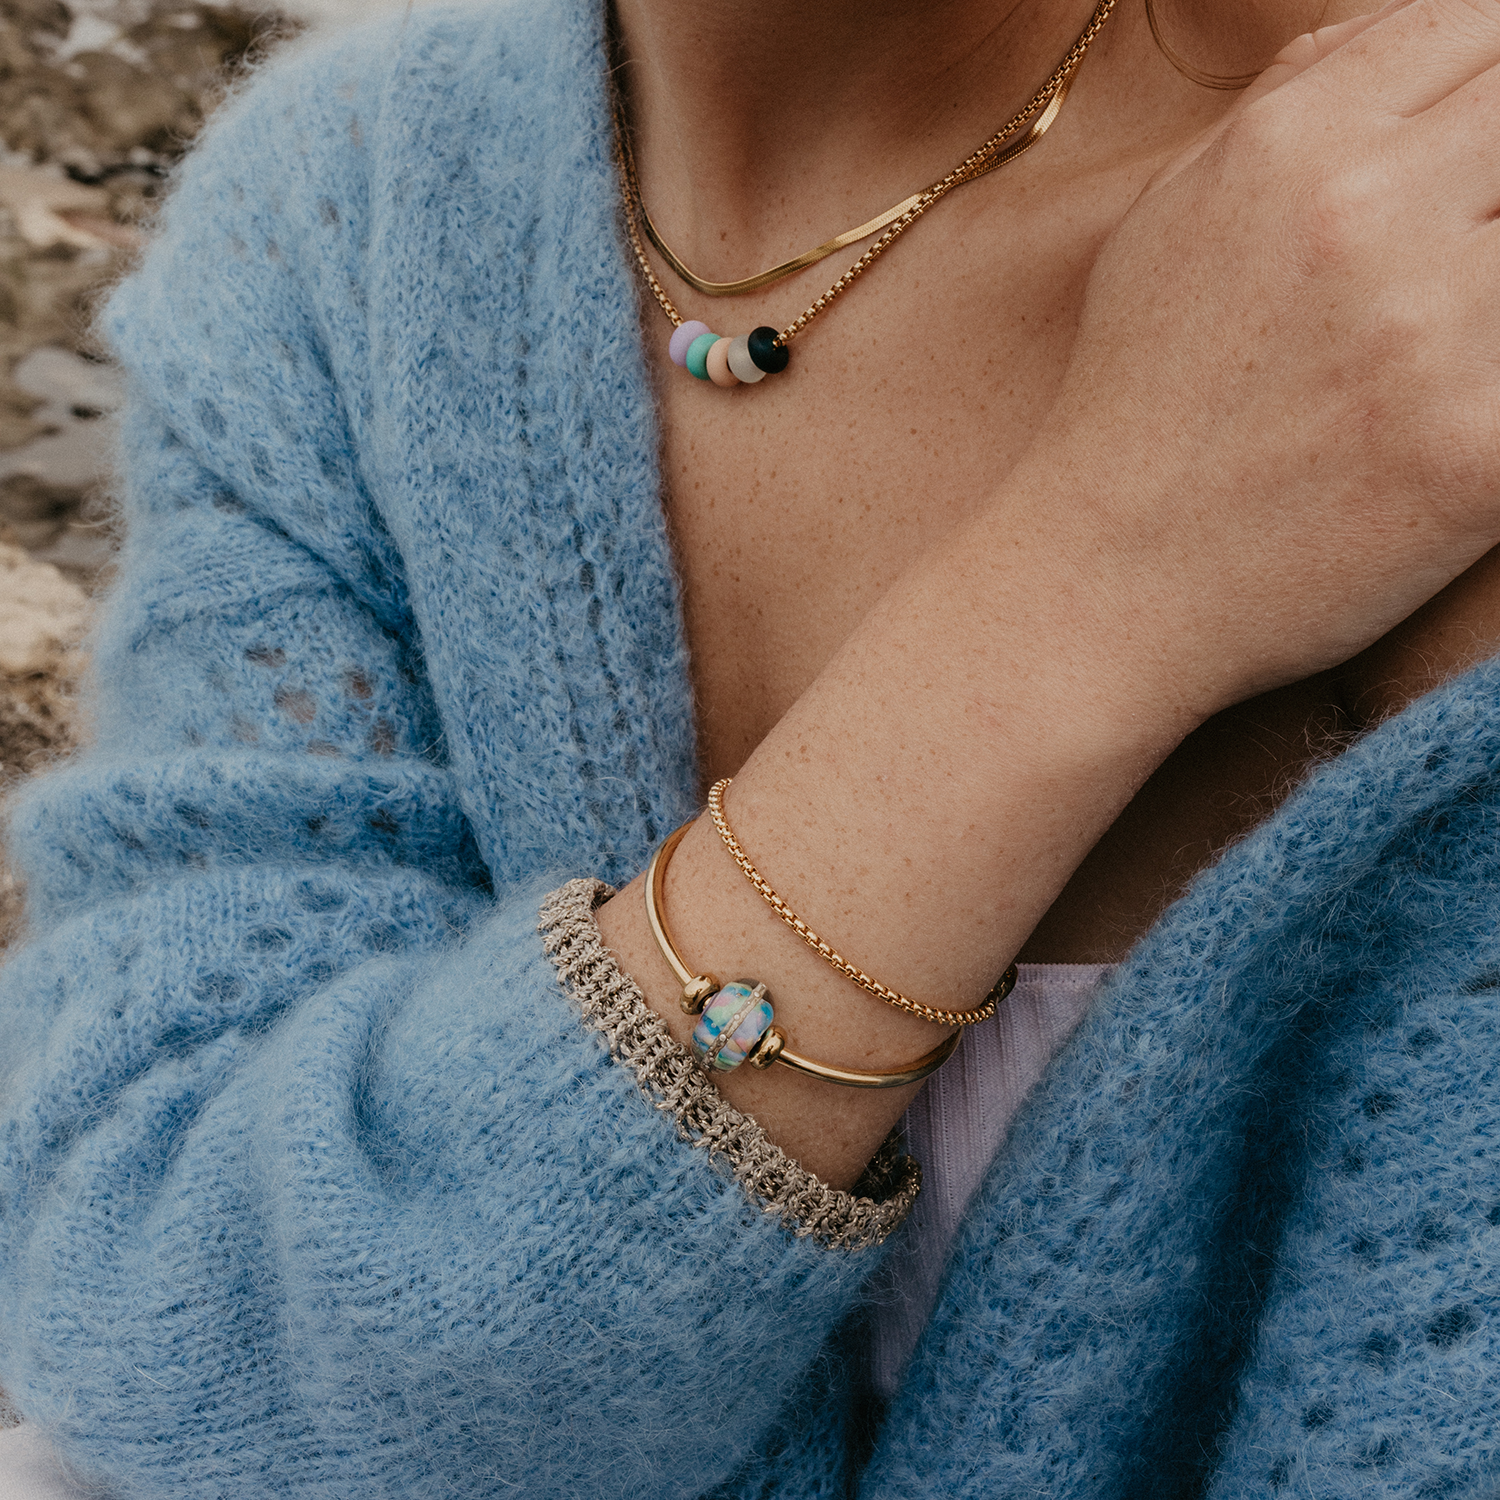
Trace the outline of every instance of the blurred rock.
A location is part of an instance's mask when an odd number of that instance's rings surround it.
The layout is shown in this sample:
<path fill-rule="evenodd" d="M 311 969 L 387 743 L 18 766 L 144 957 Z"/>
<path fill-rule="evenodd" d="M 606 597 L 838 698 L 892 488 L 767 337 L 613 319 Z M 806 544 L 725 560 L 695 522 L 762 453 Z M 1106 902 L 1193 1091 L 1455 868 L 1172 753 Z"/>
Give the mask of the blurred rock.
<path fill-rule="evenodd" d="M 73 748 L 78 736 L 74 689 L 83 664 L 79 643 L 86 629 L 91 609 L 85 593 L 52 565 L 36 561 L 19 547 L 0 544 L 0 794 L 22 777 Z M 14 933 L 21 917 L 21 892 L 11 875 L 0 864 L 0 948 Z"/>
<path fill-rule="evenodd" d="M 52 564 L 35 561 L 21 548 L 0 543 L 0 676 L 18 678 L 44 675 L 65 678 L 77 675 L 66 666 L 69 654 L 76 650 L 90 616 L 87 596 Z M 5 742 L 0 742 L 0 765 L 9 768 L 13 759 Z"/>
<path fill-rule="evenodd" d="M 138 232 L 131 227 L 116 224 L 110 216 L 107 192 L 32 168 L 0 168 L 0 202 L 10 214 L 19 234 L 32 249 L 49 250 L 62 246 L 88 250 L 118 244 L 124 248 L 138 240 Z M 130 236 L 128 244 L 121 236 Z"/>
<path fill-rule="evenodd" d="M 94 298 L 125 267 L 155 206 L 163 178 L 192 139 L 238 69 L 297 28 L 270 9 L 241 10 L 175 0 L 0 0 L 0 539 L 21 544 L 61 567 L 85 586 L 95 585 L 111 553 L 102 497 L 109 470 L 114 384 L 95 360 L 89 334 Z"/>
<path fill-rule="evenodd" d="M 97 291 L 119 276 L 140 244 L 164 180 L 240 67 L 298 27 L 275 11 L 156 0 L 0 0 L 0 792 L 77 744 L 78 726 L 73 697 L 92 592 L 107 578 L 114 545 L 107 498 L 119 383 L 90 340 L 90 324 Z M 0 860 L 0 948 L 19 921 L 20 895 Z"/>
<path fill-rule="evenodd" d="M 141 191 L 182 153 L 221 94 L 232 71 L 291 28 L 273 10 L 240 11 L 178 0 L 119 0 L 113 4 L 64 5 L 58 0 L 0 0 L 0 141 L 31 163 L 54 162 L 80 181 L 100 183 L 123 176 L 128 194 Z"/>
<path fill-rule="evenodd" d="M 13 384 L 39 402 L 30 415 L 40 435 L 19 447 L 0 452 L 0 521 L 10 540 L 28 548 L 37 557 L 91 580 L 110 560 L 114 537 L 102 514 L 113 451 L 113 415 L 119 403 L 119 379 L 111 367 L 86 359 L 68 350 L 45 346 L 26 355 L 13 369 Z"/>

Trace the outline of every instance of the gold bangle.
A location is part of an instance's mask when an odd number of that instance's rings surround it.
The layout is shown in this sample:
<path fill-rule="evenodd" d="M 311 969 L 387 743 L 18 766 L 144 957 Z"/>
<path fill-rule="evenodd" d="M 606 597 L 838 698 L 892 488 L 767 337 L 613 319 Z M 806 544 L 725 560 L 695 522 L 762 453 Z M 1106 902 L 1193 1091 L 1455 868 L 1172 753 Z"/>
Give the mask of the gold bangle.
<path fill-rule="evenodd" d="M 911 999 L 873 979 L 827 944 L 794 913 L 754 866 L 729 827 L 723 804 L 723 795 L 732 778 L 723 778 L 710 789 L 708 800 L 708 811 L 726 848 L 750 883 L 780 917 L 790 927 L 831 966 L 870 993 L 892 1005 L 936 1024 L 962 1027 L 990 1019 L 1014 987 L 1018 976 L 1017 966 L 1012 962 L 988 993 L 980 1007 L 962 1011 L 942 1010 Z"/>
<path fill-rule="evenodd" d="M 745 1060 L 762 1071 L 775 1063 L 837 1085 L 860 1088 L 895 1088 L 918 1082 L 939 1068 L 957 1048 L 963 1032 L 958 1029 L 940 1045 L 905 1068 L 884 1072 L 862 1072 L 835 1067 L 786 1051 L 787 1036 L 783 1028 L 771 1024 Z M 679 1004 L 684 1013 L 698 1015 L 722 986 L 713 974 L 694 974 L 683 961 L 668 930 L 662 909 L 661 890 L 668 861 L 691 825 L 691 821 L 674 832 L 655 852 L 648 867 L 644 884 L 645 905 L 649 924 L 662 954 L 683 987 Z"/>

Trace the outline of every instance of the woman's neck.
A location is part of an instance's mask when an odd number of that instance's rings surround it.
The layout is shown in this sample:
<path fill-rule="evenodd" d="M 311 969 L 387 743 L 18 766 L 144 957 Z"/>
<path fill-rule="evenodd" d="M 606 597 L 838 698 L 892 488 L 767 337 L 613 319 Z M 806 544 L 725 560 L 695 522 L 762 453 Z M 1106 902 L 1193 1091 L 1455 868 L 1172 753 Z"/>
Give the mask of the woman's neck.
<path fill-rule="evenodd" d="M 1087 23 L 1096 0 L 820 0 L 615 0 L 620 89 L 628 107 L 644 198 L 663 233 L 695 270 L 716 280 L 740 277 L 857 223 L 945 173 L 1030 99 Z M 1213 120 L 1234 98 L 1189 83 L 1173 70 L 1151 40 L 1140 0 L 1122 0 L 1084 68 L 1068 111 L 1071 131 L 1096 153 L 1160 150 L 1164 131 L 1185 137 Z M 1263 66 L 1280 42 L 1320 21 L 1320 0 L 1250 0 L 1230 10 L 1206 0 L 1157 0 L 1158 13 L 1180 51 L 1223 72 Z M 1338 11 L 1363 9 L 1358 0 L 1331 0 Z"/>
<path fill-rule="evenodd" d="M 748 263 L 849 227 L 944 173 L 1029 99 L 1085 25 L 1096 0 L 933 0 L 916 6 L 905 0 L 712 0 L 617 0 L 621 86 L 629 111 L 645 197 L 654 218 L 689 262 L 709 276 L 736 277 L 759 267 Z"/>

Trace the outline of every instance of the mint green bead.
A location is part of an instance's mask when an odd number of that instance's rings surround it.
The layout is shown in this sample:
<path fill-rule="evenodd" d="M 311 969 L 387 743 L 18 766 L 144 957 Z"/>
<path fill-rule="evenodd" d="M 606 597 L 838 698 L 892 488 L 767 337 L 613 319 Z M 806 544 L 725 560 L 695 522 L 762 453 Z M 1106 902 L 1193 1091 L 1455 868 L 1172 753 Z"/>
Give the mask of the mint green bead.
<path fill-rule="evenodd" d="M 709 351 L 722 335 L 715 333 L 707 333 L 696 338 L 688 348 L 685 365 L 690 374 L 701 380 L 709 380 L 706 366 L 706 358 Z"/>

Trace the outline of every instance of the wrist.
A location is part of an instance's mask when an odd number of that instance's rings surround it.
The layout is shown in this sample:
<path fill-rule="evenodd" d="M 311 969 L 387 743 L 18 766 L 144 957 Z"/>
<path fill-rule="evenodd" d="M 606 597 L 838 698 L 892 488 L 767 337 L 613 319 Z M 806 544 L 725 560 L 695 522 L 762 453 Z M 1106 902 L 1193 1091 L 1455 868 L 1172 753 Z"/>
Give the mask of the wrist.
<path fill-rule="evenodd" d="M 988 514 L 898 582 L 806 693 L 737 773 L 727 804 L 733 827 L 750 858 L 804 921 L 869 975 L 927 1005 L 961 1011 L 979 1004 L 1080 862 L 1143 781 L 1205 712 L 1183 688 L 1169 649 L 1174 630 L 1133 557 L 1087 505 L 1065 540 L 1027 519 L 1033 492 L 1010 487 Z M 665 881 L 665 908 L 684 963 L 725 980 L 744 978 L 766 983 L 794 1051 L 846 1068 L 879 1072 L 907 1064 L 941 1042 L 947 1032 L 885 1003 L 833 969 L 782 922 L 742 874 L 706 818 L 683 838 Z M 782 1147 L 831 1182 L 851 1182 L 904 1107 L 911 1090 L 846 1090 L 773 1067 L 762 1073 L 743 1067 L 714 1079 L 729 1100 L 755 1117 Z M 695 1022 L 678 1005 L 681 986 L 651 938 L 639 881 L 599 913 L 604 936 L 678 1040 L 686 1045 Z"/>
<path fill-rule="evenodd" d="M 1003 593 L 1009 625 L 1040 642 L 1067 677 L 1075 712 L 1093 705 L 1120 732 L 1137 739 L 1142 755 L 1163 757 L 1194 729 L 1227 707 L 1276 685 L 1250 639 L 1237 640 L 1223 600 L 1239 562 L 1205 537 L 1193 477 L 1167 453 L 1132 456 L 1121 442 L 1036 444 L 1009 476 L 1003 493 L 975 526 L 1021 536 L 990 586 Z M 1059 684 L 1038 681 L 1043 694 L 1055 693 Z M 1023 619 L 1010 606 L 1015 600 L 1025 608 Z"/>
<path fill-rule="evenodd" d="M 743 979 L 764 984 L 790 1051 L 841 1068 L 876 1074 L 906 1067 L 952 1033 L 886 1006 L 826 965 L 777 919 L 735 868 L 707 817 L 698 819 L 687 832 L 673 857 L 663 882 L 662 904 L 680 959 L 696 972 L 711 972 L 721 984 Z M 840 1087 L 775 1064 L 762 1072 L 746 1063 L 731 1071 L 706 1074 L 731 1104 L 757 1121 L 773 1141 L 808 1170 L 834 1187 L 850 1188 L 917 1091 L 917 1085 L 877 1089 Z M 650 932 L 642 875 L 598 910 L 597 920 L 604 941 L 680 1046 L 689 1051 L 697 1017 L 682 1010 L 682 985 Z"/>

